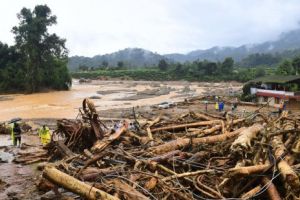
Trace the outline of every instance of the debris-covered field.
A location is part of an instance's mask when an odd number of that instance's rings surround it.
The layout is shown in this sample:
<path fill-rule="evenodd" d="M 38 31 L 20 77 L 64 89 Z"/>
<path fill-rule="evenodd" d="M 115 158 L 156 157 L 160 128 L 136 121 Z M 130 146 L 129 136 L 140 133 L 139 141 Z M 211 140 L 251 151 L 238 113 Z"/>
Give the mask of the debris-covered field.
<path fill-rule="evenodd" d="M 91 100 L 85 98 L 78 119 L 74 120 L 61 119 L 57 121 L 57 127 L 52 136 L 52 142 L 38 151 L 17 156 L 14 161 L 26 165 L 39 162 L 37 166 L 42 172 L 36 183 L 39 196 L 43 199 L 191 199 L 298 199 L 300 193 L 299 170 L 300 166 L 299 155 L 300 151 L 299 122 L 299 116 L 285 111 L 281 114 L 265 110 L 264 106 L 254 106 L 251 112 L 218 112 L 209 110 L 208 112 L 183 112 L 170 115 L 166 112 L 162 112 L 158 115 L 150 117 L 145 113 L 140 113 L 133 109 L 130 118 L 118 121 L 101 120 Z M 177 104 L 177 107 L 184 106 L 200 105 L 203 100 L 196 98 Z"/>

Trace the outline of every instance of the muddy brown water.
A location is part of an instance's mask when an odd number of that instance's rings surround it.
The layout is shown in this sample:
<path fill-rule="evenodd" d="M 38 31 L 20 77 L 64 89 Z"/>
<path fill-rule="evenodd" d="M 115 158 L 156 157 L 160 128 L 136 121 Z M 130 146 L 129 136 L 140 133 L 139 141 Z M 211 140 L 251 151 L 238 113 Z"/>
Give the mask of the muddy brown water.
<path fill-rule="evenodd" d="M 93 99 L 98 111 L 117 108 L 129 108 L 135 106 L 140 106 L 157 104 L 166 101 L 181 101 L 185 98 L 192 95 L 196 96 L 202 94 L 207 88 L 208 83 L 201 85 L 201 83 L 173 82 L 163 82 L 137 81 L 94 81 L 90 83 L 83 84 L 79 84 L 78 80 L 73 80 L 73 85 L 71 90 L 67 91 L 58 91 L 25 95 L 21 94 L 5 95 L 0 95 L 0 122 L 10 120 L 11 118 L 20 117 L 24 119 L 51 118 L 76 118 L 79 108 L 83 99 L 92 96 L 99 96 L 100 99 Z M 174 90 L 167 94 L 154 96 L 150 98 L 145 98 L 130 100 L 126 100 L 135 93 L 159 87 L 156 86 L 163 87 L 170 87 Z M 194 91 L 185 94 L 179 93 L 187 86 Z M 99 91 L 115 91 L 115 92 L 102 95 L 97 93 Z M 226 85 L 219 84 L 220 86 L 229 87 L 230 83 Z M 210 85 L 215 85 L 215 83 L 211 83 Z M 232 87 L 241 87 L 235 85 Z M 121 101 L 123 97 L 125 101 Z"/>

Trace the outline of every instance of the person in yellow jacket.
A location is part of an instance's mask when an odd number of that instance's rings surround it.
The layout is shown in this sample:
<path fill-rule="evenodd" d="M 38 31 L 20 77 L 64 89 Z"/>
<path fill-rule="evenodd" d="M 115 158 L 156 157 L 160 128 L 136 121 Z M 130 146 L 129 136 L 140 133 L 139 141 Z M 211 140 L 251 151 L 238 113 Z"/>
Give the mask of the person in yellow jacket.
<path fill-rule="evenodd" d="M 39 136 L 41 140 L 42 145 L 44 145 L 48 144 L 51 140 L 51 134 L 49 128 L 45 125 L 43 125 L 43 127 L 39 129 L 38 134 L 39 132 Z"/>
<path fill-rule="evenodd" d="M 215 110 L 218 111 L 219 109 L 219 103 L 217 101 L 215 104 Z"/>

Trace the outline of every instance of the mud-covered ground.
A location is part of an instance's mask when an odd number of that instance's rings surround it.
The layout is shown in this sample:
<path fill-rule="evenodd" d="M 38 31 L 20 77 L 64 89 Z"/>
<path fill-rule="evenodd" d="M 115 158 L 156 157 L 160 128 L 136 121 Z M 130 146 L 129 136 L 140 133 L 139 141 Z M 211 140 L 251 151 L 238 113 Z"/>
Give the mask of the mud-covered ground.
<path fill-rule="evenodd" d="M 36 183 L 36 179 L 40 172 L 36 171 L 36 165 L 26 165 L 16 164 L 12 162 L 12 161 L 19 151 L 25 152 L 36 151 L 40 144 L 39 139 L 37 135 L 27 134 L 22 135 L 23 144 L 21 148 L 16 147 L 12 146 L 12 142 L 9 135 L 0 135 L 0 199 L 40 199 L 35 183 Z"/>

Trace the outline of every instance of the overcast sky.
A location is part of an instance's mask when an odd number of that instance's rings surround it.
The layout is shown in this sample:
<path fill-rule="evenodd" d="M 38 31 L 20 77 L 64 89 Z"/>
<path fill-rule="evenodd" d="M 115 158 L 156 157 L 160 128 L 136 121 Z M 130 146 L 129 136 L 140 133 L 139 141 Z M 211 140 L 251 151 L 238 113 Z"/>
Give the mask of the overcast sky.
<path fill-rule="evenodd" d="M 67 46 L 70 51 L 70 55 L 79 55 L 90 56 L 109 53 L 128 47 L 135 47 L 144 48 L 159 53 L 186 53 L 192 50 L 209 48 L 215 46 L 236 46 L 244 44 L 261 42 L 276 39 L 281 33 L 298 28 L 300 19 L 300 0 L 294 0 L 47 0 L 1 0 L 0 5 L 0 41 L 13 45 L 14 39 L 10 29 L 18 23 L 17 14 L 22 7 L 33 8 L 38 4 L 47 4 L 57 17 L 58 24 L 51 28 L 51 32 L 55 32 L 60 36 L 67 39 Z"/>

